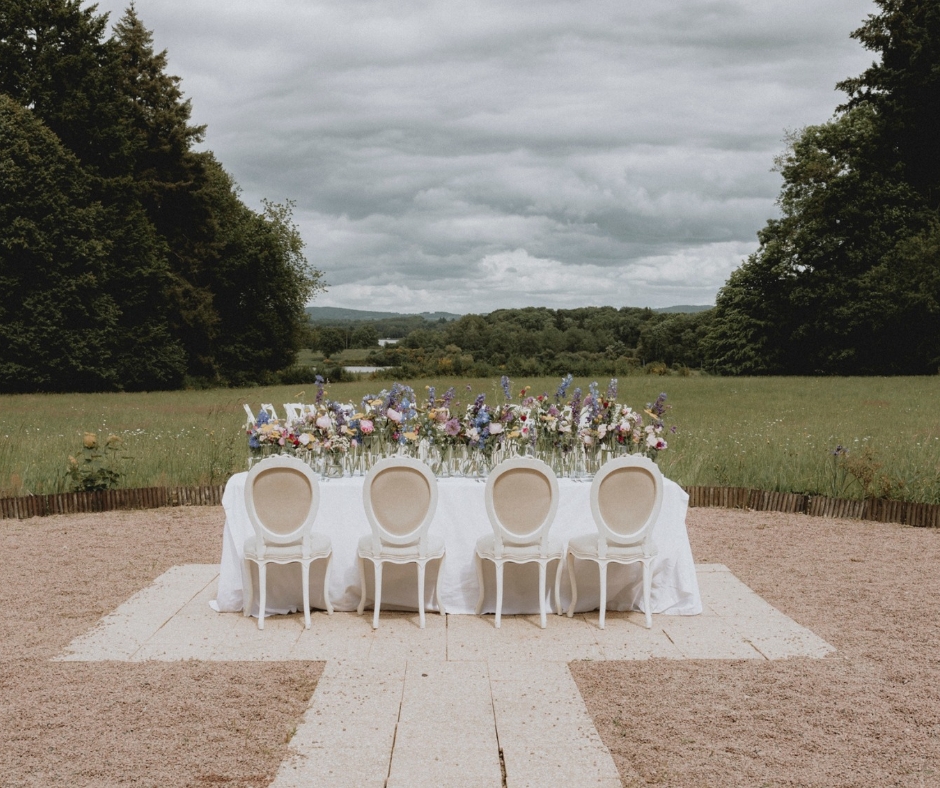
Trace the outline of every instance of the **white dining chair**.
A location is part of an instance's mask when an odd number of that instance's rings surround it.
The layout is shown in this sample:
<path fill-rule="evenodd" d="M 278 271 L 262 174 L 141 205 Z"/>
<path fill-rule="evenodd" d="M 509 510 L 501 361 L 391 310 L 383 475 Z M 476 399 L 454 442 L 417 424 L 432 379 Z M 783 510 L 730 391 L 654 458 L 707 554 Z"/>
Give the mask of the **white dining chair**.
<path fill-rule="evenodd" d="M 486 510 L 493 530 L 492 534 L 481 537 L 476 543 L 475 560 L 479 591 L 476 614 L 482 613 L 484 598 L 483 560 L 494 562 L 496 577 L 495 627 L 500 628 L 503 599 L 505 562 L 520 564 L 535 562 L 539 564 L 539 607 L 541 628 L 546 628 L 545 592 L 547 565 L 552 561 L 557 561 L 554 588 L 556 612 L 561 615 L 560 586 L 564 552 L 561 542 L 549 539 L 549 531 L 558 508 L 558 484 L 556 475 L 549 465 L 534 458 L 519 457 L 502 461 L 488 476 L 485 491 Z"/>
<path fill-rule="evenodd" d="M 284 403 L 285 418 L 288 423 L 291 423 L 302 418 L 305 406 L 301 403 Z"/>
<path fill-rule="evenodd" d="M 278 418 L 275 410 L 273 404 L 267 403 L 269 404 L 262 404 L 260 407 L 268 413 L 271 419 L 276 419 Z"/>
<path fill-rule="evenodd" d="M 243 407 L 246 413 L 247 421 L 246 426 L 250 426 L 256 423 L 256 415 L 252 411 L 251 406 L 244 402 Z"/>
<path fill-rule="evenodd" d="M 310 629 L 309 568 L 313 561 L 326 559 L 323 591 L 327 613 L 332 614 L 333 608 L 328 595 L 332 551 L 329 537 L 312 531 L 320 500 L 318 481 L 310 467 L 295 457 L 276 455 L 255 464 L 248 473 L 245 488 L 245 501 L 248 517 L 255 533 L 245 541 L 244 550 L 245 587 L 243 601 L 243 614 L 250 616 L 254 598 L 250 563 L 256 564 L 258 569 L 259 601 L 258 628 L 264 629 L 266 597 L 266 569 L 268 563 L 281 564 L 300 563 L 302 571 L 302 593 L 305 628 Z"/>
<path fill-rule="evenodd" d="M 568 541 L 567 560 L 572 596 L 567 615 L 573 617 L 578 596 L 574 563 L 576 559 L 594 561 L 598 566 L 600 579 L 599 627 L 604 630 L 607 596 L 607 568 L 609 563 L 625 564 L 642 563 L 643 602 L 647 629 L 652 627 L 650 595 L 651 591 L 651 571 L 650 564 L 656 553 L 652 543 L 653 530 L 662 506 L 663 496 L 663 477 L 657 466 L 650 459 L 637 455 L 608 460 L 596 474 L 591 487 L 591 510 L 597 529 L 596 533 L 583 534 Z"/>
<path fill-rule="evenodd" d="M 428 532 L 437 507 L 438 492 L 436 479 L 428 466 L 416 459 L 405 457 L 390 457 L 376 462 L 365 478 L 363 488 L 363 502 L 372 533 L 360 539 L 357 552 L 361 591 L 358 613 L 362 616 L 366 603 L 365 560 L 371 561 L 374 568 L 374 605 L 373 628 L 378 628 L 381 602 L 383 564 L 387 562 L 398 564 L 417 563 L 418 587 L 418 604 L 420 627 L 425 628 L 425 576 L 427 563 L 432 560 L 440 560 L 435 596 L 441 616 L 446 614 L 440 594 L 445 548 L 443 538 Z"/>

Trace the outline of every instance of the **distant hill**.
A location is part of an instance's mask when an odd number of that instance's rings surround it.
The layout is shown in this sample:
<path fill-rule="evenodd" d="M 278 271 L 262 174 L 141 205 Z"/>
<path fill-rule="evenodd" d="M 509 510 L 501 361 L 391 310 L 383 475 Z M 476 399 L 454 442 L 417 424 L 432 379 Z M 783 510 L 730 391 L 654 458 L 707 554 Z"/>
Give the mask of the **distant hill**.
<path fill-rule="evenodd" d="M 449 321 L 461 317 L 461 315 L 447 312 L 426 312 L 414 314 L 360 310 L 334 307 L 306 307 L 306 312 L 313 323 L 346 321 L 353 322 L 360 321 L 381 320 L 414 317 L 420 317 L 428 321 L 435 322 L 443 318 Z"/>
<path fill-rule="evenodd" d="M 709 310 L 714 308 L 714 305 L 678 305 L 662 308 L 654 308 L 653 311 L 659 313 L 697 313 Z"/>

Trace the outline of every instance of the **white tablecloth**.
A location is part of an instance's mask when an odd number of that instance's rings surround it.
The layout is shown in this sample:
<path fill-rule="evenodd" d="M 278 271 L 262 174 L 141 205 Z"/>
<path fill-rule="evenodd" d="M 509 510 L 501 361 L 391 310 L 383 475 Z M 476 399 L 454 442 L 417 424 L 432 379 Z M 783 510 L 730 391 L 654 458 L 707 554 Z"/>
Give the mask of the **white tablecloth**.
<path fill-rule="evenodd" d="M 479 537 L 493 532 L 485 511 L 484 482 L 466 478 L 439 478 L 439 501 L 431 529 L 445 539 L 446 553 L 443 569 L 442 599 L 448 613 L 473 614 L 479 588 L 474 565 L 474 547 Z M 659 555 L 652 561 L 652 608 L 655 613 L 690 615 L 701 614 L 702 606 L 685 521 L 689 496 L 677 485 L 665 479 L 664 503 L 652 536 Z M 361 536 L 370 533 L 362 502 L 363 477 L 346 477 L 320 481 L 321 503 L 313 529 L 331 537 L 333 553 L 329 594 L 336 611 L 356 610 L 360 596 L 356 546 Z M 231 477 L 222 496 L 226 515 L 217 598 L 212 606 L 220 612 L 242 611 L 243 551 L 245 539 L 254 534 L 244 504 L 245 472 Z M 590 482 L 559 478 L 560 505 L 550 534 L 564 543 L 576 535 L 596 531 L 590 509 Z M 538 564 L 520 565 L 506 564 L 503 614 L 538 613 Z M 268 564 L 267 614 L 295 612 L 302 606 L 299 564 L 281 566 Z M 608 610 L 642 610 L 641 565 L 618 566 L 611 563 L 608 574 Z M 416 566 L 386 564 L 383 570 L 382 609 L 416 609 Z M 577 561 L 578 612 L 596 609 L 599 603 L 599 583 L 596 563 Z M 311 605 L 316 608 L 325 608 L 322 592 L 325 561 L 317 561 L 311 568 Z M 484 562 L 486 594 L 485 612 L 493 612 L 495 604 L 495 575 L 492 562 Z M 431 592 L 438 575 L 437 562 L 429 562 L 426 588 L 429 611 Z M 571 597 L 567 571 L 563 571 L 562 599 L 565 610 Z M 367 560 L 368 595 L 372 599 L 372 566 Z M 553 586 L 555 563 L 549 565 L 547 589 Z"/>

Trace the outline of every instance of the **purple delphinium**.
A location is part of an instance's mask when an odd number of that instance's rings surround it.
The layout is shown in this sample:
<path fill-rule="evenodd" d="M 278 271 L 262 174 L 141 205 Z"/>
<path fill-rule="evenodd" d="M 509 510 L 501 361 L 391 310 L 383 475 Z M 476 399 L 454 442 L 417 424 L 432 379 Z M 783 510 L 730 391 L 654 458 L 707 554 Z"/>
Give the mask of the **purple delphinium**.
<path fill-rule="evenodd" d="M 618 391 L 618 378 L 611 378 L 606 391 L 606 395 L 608 399 L 612 401 L 616 399 Z"/>
<path fill-rule="evenodd" d="M 436 390 L 434 386 L 430 386 L 428 389 L 428 408 L 432 410 L 435 406 L 436 396 Z"/>
<path fill-rule="evenodd" d="M 572 422 L 575 426 L 579 423 L 579 419 L 582 406 L 582 391 L 580 387 L 576 387 L 574 391 L 571 403 L 572 415 Z"/>
<path fill-rule="evenodd" d="M 505 375 L 503 375 L 500 382 L 505 396 L 506 401 L 512 400 L 511 387 L 511 383 L 509 377 Z"/>
<path fill-rule="evenodd" d="M 592 419 L 596 420 L 600 412 L 601 408 L 598 383 L 595 381 L 589 385 L 589 393 L 590 391 L 589 400 L 591 409 Z"/>
<path fill-rule="evenodd" d="M 451 403 L 455 396 L 455 388 L 451 385 L 446 391 L 443 397 L 442 402 L 442 407 L 449 408 Z"/>
<path fill-rule="evenodd" d="M 316 375 L 315 380 L 317 391 L 315 402 L 317 405 L 321 404 L 323 399 L 324 393 L 324 378 L 320 375 Z"/>
<path fill-rule="evenodd" d="M 556 402 L 561 402 L 566 395 L 567 390 L 573 381 L 573 375 L 569 373 L 566 377 L 562 379 L 561 383 L 556 393 Z"/>

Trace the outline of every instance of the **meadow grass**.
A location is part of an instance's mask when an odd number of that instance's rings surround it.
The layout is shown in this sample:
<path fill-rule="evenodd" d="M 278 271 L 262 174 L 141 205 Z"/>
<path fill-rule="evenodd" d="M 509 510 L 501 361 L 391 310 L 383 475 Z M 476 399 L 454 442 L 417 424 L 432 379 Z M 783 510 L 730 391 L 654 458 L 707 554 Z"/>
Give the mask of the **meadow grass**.
<path fill-rule="evenodd" d="M 618 400 L 640 409 L 664 390 L 671 406 L 666 423 L 678 427 L 658 461 L 666 475 L 683 485 L 724 485 L 855 498 L 879 495 L 920 502 L 940 503 L 940 377 L 901 378 L 742 378 L 637 376 L 620 379 Z M 111 433 L 121 438 L 122 486 L 131 487 L 223 483 L 232 473 L 246 469 L 245 402 L 256 411 L 261 403 L 273 403 L 280 412 L 283 402 L 313 401 L 317 393 L 313 385 L 240 389 L 124 394 L 21 395 L 0 397 L 0 495 L 40 494 L 67 490 L 68 457 L 80 455 L 83 432 L 95 432 L 103 442 Z M 504 397 L 497 379 L 447 379 L 406 381 L 423 400 L 426 385 L 435 385 L 439 396 L 451 385 L 464 405 L 481 392 L 494 402 Z M 364 380 L 327 386 L 328 398 L 358 402 L 363 395 L 389 387 L 390 381 Z M 527 384 L 534 393 L 554 394 L 559 382 L 556 378 L 518 379 L 512 381 L 514 393 Z M 849 449 L 845 456 L 832 455 L 838 445 Z M 587 389 L 589 379 L 575 379 L 574 385 Z M 603 392 L 608 380 L 598 380 Z"/>

